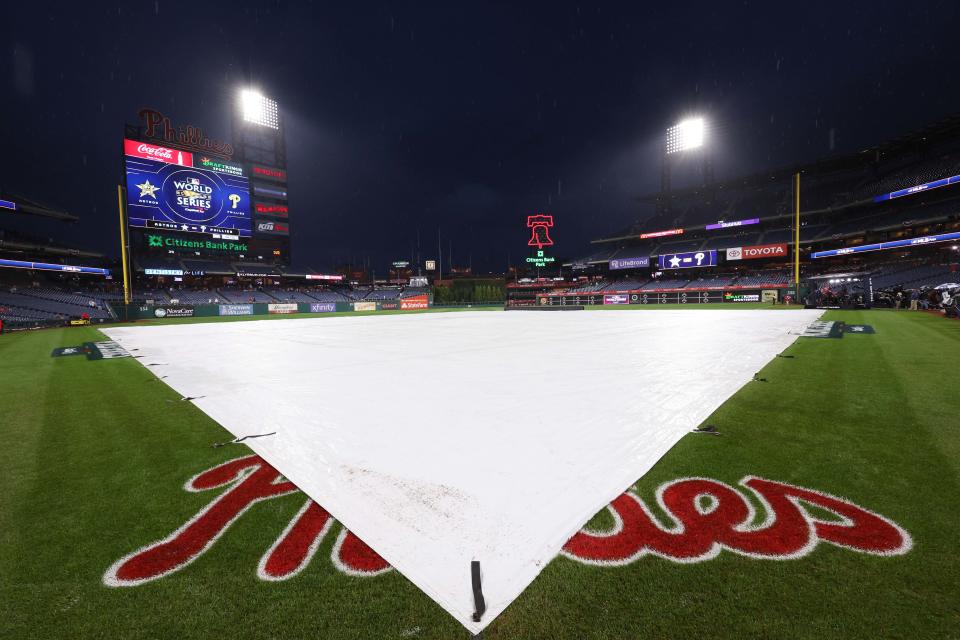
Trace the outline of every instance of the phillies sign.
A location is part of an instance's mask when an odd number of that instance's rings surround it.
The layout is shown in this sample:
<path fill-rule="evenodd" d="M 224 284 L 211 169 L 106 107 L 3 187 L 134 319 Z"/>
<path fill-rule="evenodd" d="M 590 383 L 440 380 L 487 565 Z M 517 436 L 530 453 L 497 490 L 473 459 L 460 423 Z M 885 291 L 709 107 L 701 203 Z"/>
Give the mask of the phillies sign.
<path fill-rule="evenodd" d="M 734 247 L 726 249 L 726 256 L 727 260 L 753 259 L 784 257 L 788 254 L 788 245 L 785 243 L 776 244 L 761 245 L 742 247 Z"/>
<path fill-rule="evenodd" d="M 139 111 L 138 115 L 142 122 L 145 137 L 160 140 L 197 151 L 230 157 L 235 151 L 231 144 L 213 139 L 206 136 L 202 128 L 188 124 L 184 126 L 175 127 L 170 118 L 155 109 L 144 108 Z"/>
<path fill-rule="evenodd" d="M 527 227 L 531 229 L 531 236 L 528 242 L 528 246 L 534 246 L 541 250 L 545 246 L 552 246 L 554 243 L 549 234 L 549 229 L 554 226 L 553 216 L 544 214 L 531 215 L 527 217 Z"/>
<path fill-rule="evenodd" d="M 642 498 L 629 490 L 607 506 L 616 524 L 610 531 L 580 530 L 564 546 L 560 555 L 590 565 L 621 566 L 651 555 L 681 564 L 711 560 L 725 551 L 753 559 L 781 560 L 805 557 L 821 543 L 850 551 L 877 556 L 903 555 L 913 547 L 910 535 L 893 521 L 840 497 L 786 483 L 746 475 L 736 487 L 708 478 L 681 478 L 661 484 L 655 491 L 656 505 L 665 518 L 658 517 Z M 298 488 L 258 456 L 248 455 L 221 463 L 189 479 L 183 488 L 192 494 L 221 490 L 209 503 L 171 533 L 120 558 L 106 570 L 102 581 L 108 587 L 131 587 L 157 580 L 187 567 L 212 548 L 237 520 L 258 503 L 298 493 Z M 327 511 L 308 498 L 293 517 L 278 533 L 276 540 L 262 554 L 255 570 L 260 580 L 279 581 L 295 577 L 310 563 L 323 541 L 330 534 L 335 522 Z M 389 564 L 352 533 L 340 526 L 329 559 L 339 572 L 355 576 L 374 576 L 390 570 Z M 757 514 L 748 494 L 763 507 L 763 520 L 757 523 Z"/>

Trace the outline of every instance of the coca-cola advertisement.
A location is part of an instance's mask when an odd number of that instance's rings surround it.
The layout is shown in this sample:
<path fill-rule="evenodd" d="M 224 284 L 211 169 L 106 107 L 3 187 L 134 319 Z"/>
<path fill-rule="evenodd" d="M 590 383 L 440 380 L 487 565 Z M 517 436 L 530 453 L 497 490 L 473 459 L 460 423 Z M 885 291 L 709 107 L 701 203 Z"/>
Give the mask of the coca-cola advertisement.
<path fill-rule="evenodd" d="M 131 157 L 147 159 L 165 163 L 178 164 L 184 166 L 193 166 L 194 162 L 192 153 L 188 151 L 179 150 L 128 139 L 124 139 L 124 154 Z"/>

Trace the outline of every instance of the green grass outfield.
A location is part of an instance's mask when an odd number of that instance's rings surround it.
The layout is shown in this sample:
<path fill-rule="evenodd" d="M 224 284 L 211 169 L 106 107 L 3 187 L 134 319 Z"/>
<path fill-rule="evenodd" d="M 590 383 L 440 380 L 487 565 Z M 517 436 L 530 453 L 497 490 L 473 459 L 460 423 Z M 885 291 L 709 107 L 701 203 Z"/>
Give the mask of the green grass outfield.
<path fill-rule="evenodd" d="M 483 634 L 487 639 L 591 638 L 960 638 L 960 323 L 916 311 L 829 311 L 825 318 L 875 326 L 876 335 L 847 334 L 843 339 L 800 339 L 759 374 L 767 381 L 750 383 L 709 418 L 723 436 L 688 435 L 635 486 L 649 504 L 656 486 L 675 477 L 702 476 L 734 484 L 749 473 L 839 495 L 895 521 L 912 535 L 915 548 L 900 557 L 876 557 L 821 544 L 805 558 L 784 561 L 756 560 L 724 552 L 714 560 L 684 565 L 649 556 L 620 567 L 591 567 L 559 556 Z M 230 439 L 227 432 L 164 385 L 134 359 L 88 361 L 82 357 L 50 358 L 51 349 L 103 339 L 95 328 L 79 327 L 0 335 L 0 638 L 233 639 L 468 638 L 458 623 L 395 571 L 372 577 L 350 577 L 336 570 L 329 558 L 340 525 L 336 523 L 303 573 L 281 583 L 257 580 L 257 563 L 302 504 L 303 495 L 289 495 L 252 506 L 199 560 L 172 575 L 138 587 L 111 589 L 102 584 L 103 573 L 119 558 L 174 531 L 220 492 L 186 493 L 182 484 L 200 471 L 249 452 L 242 444 L 214 449 L 210 444 Z M 601 528 L 611 520 L 604 510 L 592 525 Z"/>

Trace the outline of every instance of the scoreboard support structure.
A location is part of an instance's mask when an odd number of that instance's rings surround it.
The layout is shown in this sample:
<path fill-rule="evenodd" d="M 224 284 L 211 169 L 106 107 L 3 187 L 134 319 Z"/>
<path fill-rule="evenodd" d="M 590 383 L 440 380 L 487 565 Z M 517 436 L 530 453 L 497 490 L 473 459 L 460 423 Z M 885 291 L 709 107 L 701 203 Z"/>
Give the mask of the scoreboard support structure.
<path fill-rule="evenodd" d="M 123 286 L 124 292 L 124 303 L 125 307 L 131 303 L 130 278 L 130 256 L 129 237 L 127 228 L 126 203 L 126 191 L 122 184 L 117 184 L 118 200 L 118 207 L 120 223 L 120 232 Z"/>

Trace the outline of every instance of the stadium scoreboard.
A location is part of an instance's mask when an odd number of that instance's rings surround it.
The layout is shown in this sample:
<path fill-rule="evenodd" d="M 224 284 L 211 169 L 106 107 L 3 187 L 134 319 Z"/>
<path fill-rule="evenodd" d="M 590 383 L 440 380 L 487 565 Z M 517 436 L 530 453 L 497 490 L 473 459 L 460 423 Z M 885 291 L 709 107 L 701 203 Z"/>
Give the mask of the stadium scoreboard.
<path fill-rule="evenodd" d="M 286 152 L 283 130 L 278 116 L 258 123 L 234 115 L 232 140 L 228 142 L 209 138 L 202 128 L 190 124 L 178 126 L 156 109 L 142 109 L 139 113 L 141 125 L 126 125 L 123 140 L 123 202 L 132 253 L 137 254 L 183 254 L 201 258 L 267 260 L 271 263 L 290 264 L 290 214 L 288 202 Z"/>
<path fill-rule="evenodd" d="M 190 233 L 207 233 L 233 240 L 251 235 L 251 220 L 249 184 L 241 166 L 224 161 L 214 160 L 207 156 L 133 140 L 124 139 L 124 150 L 129 226 Z"/>

